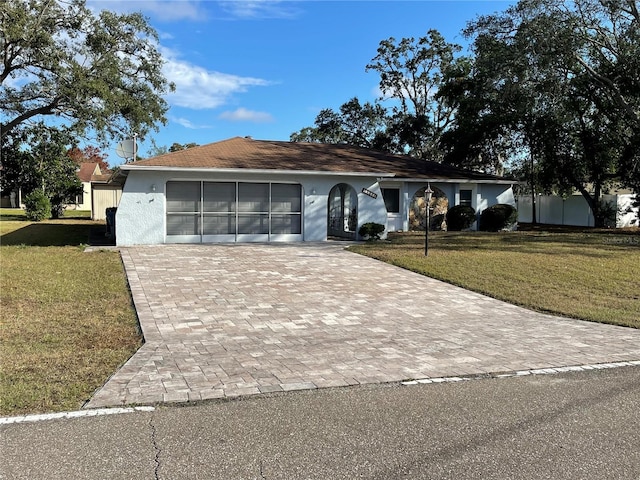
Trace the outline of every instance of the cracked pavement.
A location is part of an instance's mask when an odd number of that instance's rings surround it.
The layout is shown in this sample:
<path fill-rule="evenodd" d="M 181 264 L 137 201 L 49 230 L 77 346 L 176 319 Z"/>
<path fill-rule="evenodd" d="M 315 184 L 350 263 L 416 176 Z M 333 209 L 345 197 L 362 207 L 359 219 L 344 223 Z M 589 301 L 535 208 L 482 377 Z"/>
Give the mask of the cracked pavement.
<path fill-rule="evenodd" d="M 580 480 L 597 479 L 637 480 L 640 476 L 640 366 L 603 370 L 471 380 L 463 382 L 405 386 L 389 384 L 271 394 L 231 400 L 217 400 L 186 406 L 163 405 L 152 412 L 53 420 L 0 426 L 0 478 L 8 480 L 35 480 L 102 479 L 109 480 L 286 479 L 415 479 L 462 480 L 484 478 Z"/>

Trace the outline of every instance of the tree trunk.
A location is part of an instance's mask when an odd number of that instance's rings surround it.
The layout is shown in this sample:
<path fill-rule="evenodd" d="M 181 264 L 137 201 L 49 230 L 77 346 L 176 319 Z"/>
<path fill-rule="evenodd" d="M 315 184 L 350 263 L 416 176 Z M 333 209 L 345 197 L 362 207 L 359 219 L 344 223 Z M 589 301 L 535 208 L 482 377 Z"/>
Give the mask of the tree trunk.
<path fill-rule="evenodd" d="M 533 155 L 530 155 L 530 181 L 532 201 L 532 225 L 537 225 L 536 196 L 535 181 L 534 166 Z"/>
<path fill-rule="evenodd" d="M 594 183 L 594 196 L 591 195 L 582 184 L 574 181 L 574 185 L 580 192 L 590 208 L 594 218 L 594 227 L 599 228 L 605 228 L 605 218 L 603 217 L 600 203 L 601 187 L 599 183 Z"/>

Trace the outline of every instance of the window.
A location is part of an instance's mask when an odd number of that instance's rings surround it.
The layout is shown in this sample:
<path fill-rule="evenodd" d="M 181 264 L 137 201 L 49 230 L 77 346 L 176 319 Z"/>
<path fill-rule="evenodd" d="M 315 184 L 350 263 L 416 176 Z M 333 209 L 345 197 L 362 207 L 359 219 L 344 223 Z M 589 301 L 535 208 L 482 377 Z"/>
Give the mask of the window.
<path fill-rule="evenodd" d="M 166 215 L 167 235 L 188 235 L 285 234 L 302 234 L 302 190 L 299 184 L 228 182 L 167 181 L 166 196 Z"/>
<path fill-rule="evenodd" d="M 463 190 L 461 189 L 459 193 L 460 193 L 460 205 L 471 206 L 472 206 L 472 190 L 466 190 L 468 189 Z"/>
<path fill-rule="evenodd" d="M 386 209 L 388 213 L 400 213 L 400 193 L 399 189 L 382 188 L 382 195 L 384 199 Z"/>

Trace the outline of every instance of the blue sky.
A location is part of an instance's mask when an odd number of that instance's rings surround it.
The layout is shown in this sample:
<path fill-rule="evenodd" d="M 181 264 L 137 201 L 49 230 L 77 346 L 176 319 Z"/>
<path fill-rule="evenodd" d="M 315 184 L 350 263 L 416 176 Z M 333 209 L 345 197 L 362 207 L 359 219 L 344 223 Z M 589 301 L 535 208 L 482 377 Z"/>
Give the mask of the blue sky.
<path fill-rule="evenodd" d="M 379 42 L 388 38 L 421 37 L 431 28 L 439 30 L 448 42 L 466 43 L 460 32 L 467 22 L 478 15 L 504 10 L 513 2 L 472 0 L 426 1 L 308 1 L 242 0 L 228 1 L 166 0 L 89 0 L 91 8 L 119 11 L 142 11 L 160 35 L 160 48 L 167 62 L 163 73 L 176 84 L 176 92 L 166 97 L 170 106 L 167 125 L 152 133 L 139 146 L 140 155 L 146 155 L 152 138 L 158 146 L 170 146 L 173 142 L 205 144 L 236 136 L 251 136 L 256 139 L 287 140 L 293 132 L 312 125 L 317 114 L 324 108 L 336 109 L 353 97 L 372 102 L 377 98 L 379 77 L 376 72 L 366 72 L 365 67 L 375 55 Z M 108 153 L 112 167 L 122 162 L 115 154 L 115 143 Z"/>

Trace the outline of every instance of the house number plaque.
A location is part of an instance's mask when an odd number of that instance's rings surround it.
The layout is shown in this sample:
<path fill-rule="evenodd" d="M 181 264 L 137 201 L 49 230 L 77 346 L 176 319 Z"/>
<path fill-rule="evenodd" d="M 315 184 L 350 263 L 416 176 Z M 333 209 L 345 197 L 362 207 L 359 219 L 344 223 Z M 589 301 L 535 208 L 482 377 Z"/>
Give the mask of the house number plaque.
<path fill-rule="evenodd" d="M 372 198 L 376 199 L 378 195 L 375 193 L 365 188 L 363 188 L 362 191 L 362 193 Z"/>

